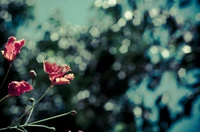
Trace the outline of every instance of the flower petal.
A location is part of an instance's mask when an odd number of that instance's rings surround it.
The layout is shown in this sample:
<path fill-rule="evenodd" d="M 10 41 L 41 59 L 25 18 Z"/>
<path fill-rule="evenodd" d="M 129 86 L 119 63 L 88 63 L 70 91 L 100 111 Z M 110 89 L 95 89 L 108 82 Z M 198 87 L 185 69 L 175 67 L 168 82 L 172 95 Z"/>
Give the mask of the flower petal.
<path fill-rule="evenodd" d="M 43 66 L 44 70 L 46 73 L 50 73 L 53 72 L 53 63 L 47 62 L 49 61 L 44 60 L 43 62 Z"/>
<path fill-rule="evenodd" d="M 18 41 L 15 41 L 14 45 L 15 47 L 15 50 L 18 54 L 20 51 L 20 50 L 25 43 L 25 40 L 23 39 Z"/>
<path fill-rule="evenodd" d="M 71 73 L 66 75 L 63 77 L 69 80 L 73 80 L 74 79 L 74 75 L 75 74 Z"/>
<path fill-rule="evenodd" d="M 27 92 L 33 90 L 33 87 L 28 83 L 24 81 L 19 81 L 21 82 L 16 81 L 12 81 L 12 82 L 8 84 L 8 92 L 9 96 L 18 96 L 24 93 L 25 92 Z"/>
<path fill-rule="evenodd" d="M 12 43 L 17 40 L 16 39 L 14 36 L 10 36 L 12 37 L 9 37 L 7 43 Z"/>
<path fill-rule="evenodd" d="M 63 77 L 59 78 L 56 78 L 54 84 L 70 84 L 70 81 L 67 79 Z"/>

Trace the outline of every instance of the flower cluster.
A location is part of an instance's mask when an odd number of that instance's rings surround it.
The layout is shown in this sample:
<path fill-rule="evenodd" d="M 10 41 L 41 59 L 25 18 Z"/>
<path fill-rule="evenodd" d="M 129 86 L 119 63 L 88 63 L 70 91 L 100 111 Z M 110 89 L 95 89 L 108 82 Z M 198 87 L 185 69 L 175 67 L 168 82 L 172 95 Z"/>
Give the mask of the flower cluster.
<path fill-rule="evenodd" d="M 34 124 L 41 122 L 46 121 L 47 119 L 42 120 L 30 123 L 28 123 L 31 114 L 29 114 L 29 118 L 27 120 L 25 124 L 16 126 L 14 125 L 18 123 L 28 112 L 32 114 L 33 109 L 38 102 L 45 96 L 49 89 L 53 87 L 55 85 L 66 84 L 70 84 L 70 83 L 74 78 L 74 74 L 69 72 L 71 72 L 71 70 L 70 66 L 66 65 L 66 64 L 62 66 L 58 65 L 55 63 L 44 60 L 43 62 L 43 66 L 44 72 L 46 72 L 49 76 L 49 80 L 51 81 L 51 85 L 40 97 L 37 101 L 33 101 L 34 99 L 29 97 L 29 100 L 32 100 L 32 107 L 21 115 L 15 122 L 6 128 L 1 128 L 0 131 L 2 130 L 11 129 L 17 129 L 20 131 L 26 131 L 25 127 L 29 126 L 29 127 Z M 9 37 L 4 49 L 4 50 L 1 51 L 2 55 L 10 62 L 10 66 L 4 79 L 1 85 L 0 89 L 0 91 L 3 86 L 9 72 L 12 65 L 12 63 L 20 52 L 21 48 L 25 45 L 25 39 L 19 40 L 17 41 L 15 37 L 11 36 L 13 37 Z M 8 93 L 5 97 L 0 100 L 0 102 L 7 98 L 7 97 L 14 96 L 19 96 L 24 93 L 27 92 L 31 91 L 34 89 L 32 85 L 27 82 L 23 80 L 21 81 L 13 81 L 8 84 Z M 48 121 L 49 120 L 55 118 L 63 116 L 68 115 L 68 114 L 75 115 L 76 111 L 73 110 L 71 111 L 63 114 L 48 118 Z M 34 79 L 37 75 L 35 71 L 31 70 L 29 74 L 32 79 L 32 84 Z M 56 129 L 55 128 L 44 126 L 42 127 L 52 130 Z"/>

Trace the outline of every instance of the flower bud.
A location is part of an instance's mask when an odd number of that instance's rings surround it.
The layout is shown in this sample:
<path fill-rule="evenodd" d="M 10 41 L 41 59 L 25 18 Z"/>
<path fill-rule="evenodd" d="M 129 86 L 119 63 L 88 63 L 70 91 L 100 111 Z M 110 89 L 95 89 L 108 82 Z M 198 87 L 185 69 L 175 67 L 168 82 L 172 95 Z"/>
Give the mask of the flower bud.
<path fill-rule="evenodd" d="M 72 110 L 71 113 L 71 115 L 75 116 L 76 114 L 77 116 L 77 112 L 74 110 Z"/>
<path fill-rule="evenodd" d="M 33 79 L 37 76 L 36 72 L 33 70 L 32 69 L 29 73 L 30 77 Z"/>
<path fill-rule="evenodd" d="M 35 100 L 34 98 L 30 98 L 29 100 L 32 104 L 33 102 L 34 104 Z"/>
<path fill-rule="evenodd" d="M 56 130 L 54 127 L 50 127 L 51 132 L 55 132 Z"/>

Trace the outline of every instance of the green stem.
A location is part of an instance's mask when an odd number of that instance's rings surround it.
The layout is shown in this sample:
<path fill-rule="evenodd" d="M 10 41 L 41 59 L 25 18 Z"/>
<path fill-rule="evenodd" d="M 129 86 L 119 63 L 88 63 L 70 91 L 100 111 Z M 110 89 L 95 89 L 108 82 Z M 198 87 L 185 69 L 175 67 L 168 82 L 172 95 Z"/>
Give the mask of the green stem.
<path fill-rule="evenodd" d="M 0 91 L 3 86 L 8 75 L 12 66 L 12 62 L 11 64 L 10 62 L 9 67 L 3 81 L 0 87 Z"/>
<path fill-rule="evenodd" d="M 32 125 L 35 124 L 40 123 L 45 121 L 53 119 L 64 116 L 71 114 L 73 115 L 77 113 L 75 110 L 71 110 L 71 111 L 66 113 L 54 116 L 40 120 L 33 122 L 32 122 L 28 124 L 21 125 L 17 126 L 13 126 L 12 128 L 12 126 L 5 128 L 1 128 L 0 130 L 13 129 L 17 129 L 19 126 L 20 128 L 27 127 L 43 127 L 49 129 L 51 129 L 52 131 L 53 127 L 49 127 L 42 125 Z"/>
<path fill-rule="evenodd" d="M 26 109 L 30 98 L 31 92 L 31 90 L 28 95 L 28 98 L 25 106 L 23 110 L 22 115 L 24 113 Z M 19 123 L 20 125 L 21 123 L 21 119 Z M 32 115 L 32 110 L 31 113 Z M 33 104 L 32 103 L 32 105 L 33 105 Z M 29 113 L 29 115 L 30 115 L 30 114 Z"/>
<path fill-rule="evenodd" d="M 21 127 L 21 130 L 24 132 L 28 132 L 25 128 Z M 18 127 L 17 129 L 19 129 Z"/>
<path fill-rule="evenodd" d="M 64 116 L 68 115 L 74 112 L 74 110 L 72 110 L 72 111 L 62 114 L 54 116 L 40 120 L 33 122 L 32 122 L 28 124 L 27 125 L 40 123 L 45 121 L 53 119 Z"/>
<path fill-rule="evenodd" d="M 4 96 L 1 100 L 0 98 L 0 102 L 9 97 L 9 95 Z"/>
<path fill-rule="evenodd" d="M 28 131 L 23 131 L 25 130 L 18 128 L 14 128 L 21 132 L 26 132 Z"/>
<path fill-rule="evenodd" d="M 23 114 L 24 113 L 27 107 L 28 103 L 30 100 L 29 100 L 31 96 L 31 92 L 33 91 L 30 91 L 28 95 L 28 98 L 25 106 L 23 110 Z M 32 107 L 31 114 L 30 112 L 28 119 L 27 117 L 27 121 L 25 123 L 26 125 L 29 120 L 33 112 L 34 107 L 33 109 Z M 32 79 L 32 85 L 32 87 L 34 82 L 33 81 L 35 79 Z M 34 105 L 34 102 L 31 104 Z M 21 123 L 21 120 L 20 121 Z M 19 124 L 20 124 L 20 123 L 19 122 Z"/>
<path fill-rule="evenodd" d="M 29 121 L 34 109 L 34 107 L 31 109 L 31 111 L 25 123 L 26 125 L 28 122 Z M 34 103 L 32 104 L 34 105 Z"/>
<path fill-rule="evenodd" d="M 9 127 L 5 128 L 1 128 L 0 131 L 3 130 L 9 129 L 7 128 Z"/>
<path fill-rule="evenodd" d="M 43 125 L 32 125 L 26 124 L 28 125 L 21 125 L 24 127 L 40 127 L 45 128 L 51 130 L 55 130 L 55 128 L 54 127 L 50 127 Z"/>
<path fill-rule="evenodd" d="M 14 125 L 24 117 L 40 100 L 41 102 L 41 100 L 47 93 L 54 85 L 51 85 L 45 92 L 42 96 L 41 94 L 41 96 L 34 105 L 30 108 L 22 115 L 12 124 L 9 126 L 7 127 L 9 128 L 13 126 Z"/>
<path fill-rule="evenodd" d="M 32 83 L 33 86 L 34 82 L 34 80 L 33 78 L 31 83 Z"/>

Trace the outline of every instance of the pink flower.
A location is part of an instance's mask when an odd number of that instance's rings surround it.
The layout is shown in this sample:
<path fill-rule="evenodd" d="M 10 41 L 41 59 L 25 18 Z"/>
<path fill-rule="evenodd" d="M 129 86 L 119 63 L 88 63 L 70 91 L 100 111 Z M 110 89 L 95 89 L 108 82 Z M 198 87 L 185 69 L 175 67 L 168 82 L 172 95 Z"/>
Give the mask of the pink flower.
<path fill-rule="evenodd" d="M 33 90 L 33 87 L 28 83 L 24 81 L 19 81 L 21 82 L 16 81 L 12 81 L 12 82 L 8 84 L 8 95 L 11 96 L 18 96 L 24 93 L 25 92 L 27 92 Z"/>
<path fill-rule="evenodd" d="M 12 36 L 10 37 L 9 37 L 4 49 L 4 50 L 1 51 L 2 55 L 9 61 L 13 61 L 20 52 L 20 50 L 25 43 L 25 40 L 24 39 L 17 41 L 16 42 L 16 38 Z"/>
<path fill-rule="evenodd" d="M 74 74 L 71 73 L 67 74 L 70 70 L 71 72 L 70 66 L 66 65 L 62 66 L 59 66 L 55 63 L 51 63 L 45 60 L 43 61 L 44 71 L 49 74 L 49 78 L 51 82 L 53 85 L 60 84 L 70 84 L 70 80 L 73 80 L 74 78 Z"/>

